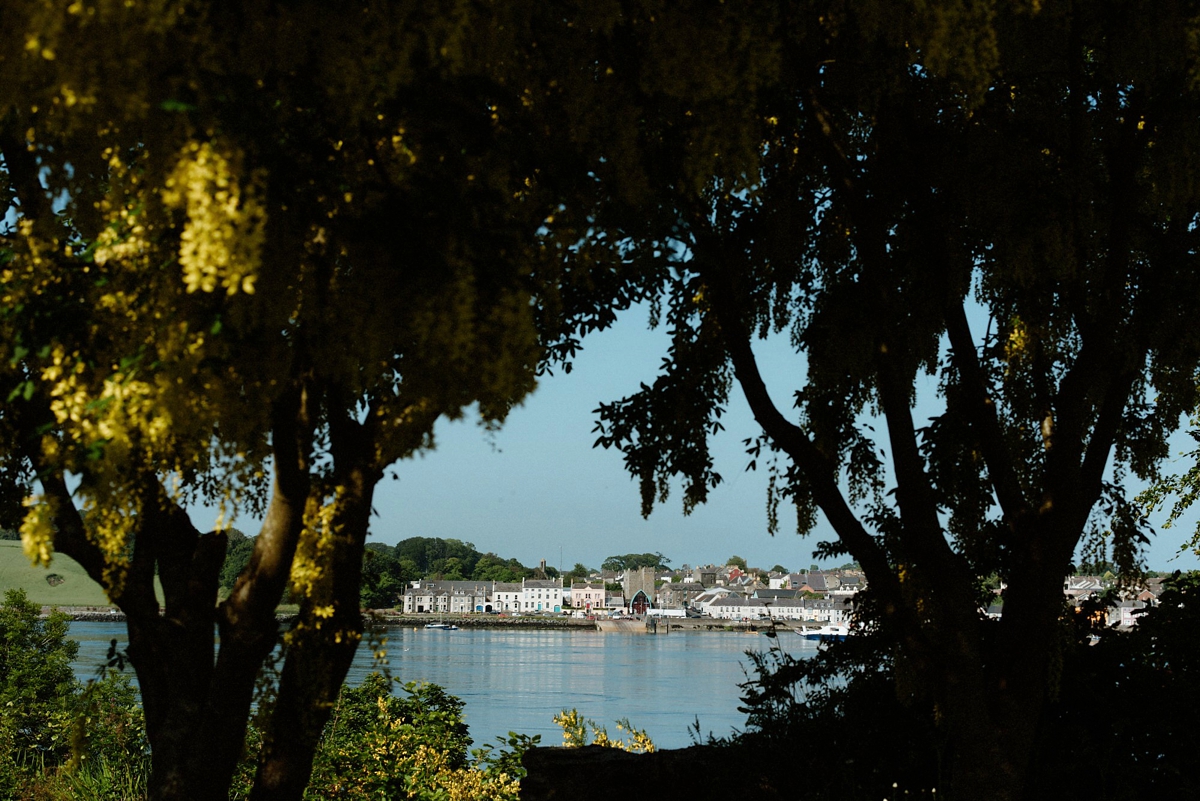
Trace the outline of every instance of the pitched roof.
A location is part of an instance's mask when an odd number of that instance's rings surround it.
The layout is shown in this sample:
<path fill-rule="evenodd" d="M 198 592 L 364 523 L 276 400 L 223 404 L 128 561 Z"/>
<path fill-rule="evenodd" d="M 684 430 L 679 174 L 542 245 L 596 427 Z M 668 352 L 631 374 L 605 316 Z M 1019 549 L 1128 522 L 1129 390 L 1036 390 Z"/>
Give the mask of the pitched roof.
<path fill-rule="evenodd" d="M 805 574 L 802 579 L 803 583 L 812 588 L 813 591 L 820 592 L 825 591 L 827 588 L 824 574 L 819 572 L 815 572 Z"/>
<path fill-rule="evenodd" d="M 738 596 L 731 595 L 716 602 L 712 605 L 723 607 L 748 607 L 763 608 L 767 605 L 762 599 L 754 598 L 742 598 Z"/>
<path fill-rule="evenodd" d="M 528 579 L 524 583 L 525 588 L 532 588 L 536 589 L 540 588 L 551 589 L 557 589 L 562 587 L 560 580 L 550 580 Z"/>
<path fill-rule="evenodd" d="M 412 590 L 416 594 L 424 593 L 435 594 L 445 593 L 470 594 L 489 594 L 492 590 L 493 582 L 489 581 L 459 580 L 430 580 L 421 582 L 421 588 Z"/>
<path fill-rule="evenodd" d="M 754 597 L 765 599 L 789 599 L 796 598 L 799 592 L 798 590 L 788 589 L 760 589 L 754 591 Z"/>

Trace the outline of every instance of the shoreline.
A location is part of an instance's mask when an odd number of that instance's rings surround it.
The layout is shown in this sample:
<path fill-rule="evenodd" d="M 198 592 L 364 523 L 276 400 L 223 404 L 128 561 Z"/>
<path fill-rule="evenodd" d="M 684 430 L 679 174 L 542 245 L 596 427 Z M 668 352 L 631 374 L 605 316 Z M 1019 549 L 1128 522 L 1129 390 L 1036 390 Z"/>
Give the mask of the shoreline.
<path fill-rule="evenodd" d="M 489 614 L 469 615 L 409 614 L 392 612 L 385 610 L 371 610 L 364 614 L 364 622 L 368 627 L 373 623 L 389 626 L 422 628 L 429 623 L 442 623 L 453 624 L 461 629 L 470 628 L 516 628 L 550 630 L 571 629 L 587 630 L 596 628 L 593 620 L 565 617 L 501 617 Z"/>
<path fill-rule="evenodd" d="M 387 626 L 422 628 L 430 622 L 443 622 L 455 625 L 462 629 L 510 629 L 599 631 L 594 620 L 569 617 L 501 617 L 494 615 L 459 615 L 407 614 L 381 610 L 369 610 L 364 613 L 364 625 L 368 628 L 373 624 Z M 659 628 L 668 627 L 666 633 L 681 632 L 724 632 L 761 633 L 771 630 L 772 626 L 761 621 L 739 621 L 711 618 L 663 618 Z M 96 622 L 119 623 L 126 621 L 126 615 L 115 608 L 79 607 L 57 607 L 74 622 Z M 779 632 L 791 632 L 803 624 L 796 621 L 777 621 L 773 628 Z M 280 613 L 275 617 L 279 623 L 291 623 L 296 617 L 296 613 Z M 42 617 L 49 613 L 50 607 L 42 607 Z"/>
<path fill-rule="evenodd" d="M 363 615 L 364 625 L 368 627 L 374 623 L 389 626 L 407 626 L 422 627 L 429 622 L 446 622 L 465 628 L 583 629 L 595 629 L 595 621 L 566 617 L 500 617 L 492 615 L 460 615 L 406 614 L 383 610 L 365 610 Z M 126 621 L 126 614 L 115 608 L 83 607 L 53 607 L 43 606 L 40 615 L 45 618 L 53 608 L 65 613 L 72 622 L 101 622 L 120 623 Z M 281 623 L 291 623 L 298 615 L 293 612 L 278 612 L 275 619 Z"/>

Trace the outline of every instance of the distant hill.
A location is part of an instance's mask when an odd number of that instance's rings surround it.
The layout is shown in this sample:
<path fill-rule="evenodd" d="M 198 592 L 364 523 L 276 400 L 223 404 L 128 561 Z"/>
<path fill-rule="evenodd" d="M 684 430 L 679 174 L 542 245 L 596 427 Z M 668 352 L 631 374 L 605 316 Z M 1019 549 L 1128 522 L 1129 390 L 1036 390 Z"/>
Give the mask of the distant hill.
<path fill-rule="evenodd" d="M 41 605 L 78 606 L 110 606 L 109 602 L 101 586 L 93 581 L 77 563 L 68 557 L 60 555 L 55 556 L 49 569 L 33 567 L 25 556 L 19 541 L 0 540 L 0 594 L 11 588 L 24 588 L 31 602 Z"/>
<path fill-rule="evenodd" d="M 106 607 L 111 605 L 101 586 L 93 581 L 74 560 L 64 555 L 54 555 L 49 569 L 31 566 L 24 554 L 19 541 L 0 540 L 0 600 L 6 590 L 12 588 L 24 588 L 31 603 L 46 606 L 91 606 Z M 156 576 L 155 589 L 161 605 L 163 596 L 160 582 Z"/>

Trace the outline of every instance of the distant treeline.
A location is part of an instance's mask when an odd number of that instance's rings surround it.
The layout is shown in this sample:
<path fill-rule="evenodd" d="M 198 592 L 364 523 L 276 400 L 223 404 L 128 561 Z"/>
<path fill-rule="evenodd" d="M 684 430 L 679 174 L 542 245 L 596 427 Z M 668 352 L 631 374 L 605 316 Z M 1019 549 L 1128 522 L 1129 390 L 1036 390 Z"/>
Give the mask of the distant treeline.
<path fill-rule="evenodd" d="M 364 608 L 389 608 L 395 605 L 409 582 L 418 579 L 520 582 L 524 578 L 543 577 L 539 569 L 527 567 L 514 558 L 505 559 L 491 552 L 481 553 L 470 543 L 455 539 L 412 537 L 391 546 L 380 543 L 367 544 L 364 560 L 361 601 Z M 250 558 L 255 540 L 236 529 L 229 529 L 227 554 L 221 577 L 221 586 L 226 590 L 231 590 L 239 574 Z M 546 567 L 546 578 L 559 577 L 558 569 Z"/>
<path fill-rule="evenodd" d="M 602 569 L 617 572 L 628 570 L 635 570 L 645 567 L 649 567 L 657 569 L 666 569 L 671 561 L 659 552 L 654 553 L 630 554 L 618 556 L 610 556 L 602 564 Z"/>

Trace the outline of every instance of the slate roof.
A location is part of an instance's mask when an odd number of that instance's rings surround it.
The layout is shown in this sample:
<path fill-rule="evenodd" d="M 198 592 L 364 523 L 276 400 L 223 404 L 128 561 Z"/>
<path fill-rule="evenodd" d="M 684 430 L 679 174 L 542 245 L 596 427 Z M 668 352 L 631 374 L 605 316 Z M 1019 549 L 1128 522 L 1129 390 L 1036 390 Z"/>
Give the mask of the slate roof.
<path fill-rule="evenodd" d="M 754 597 L 762 599 L 772 600 L 781 599 L 793 599 L 797 597 L 800 591 L 789 589 L 759 589 L 754 592 Z"/>

